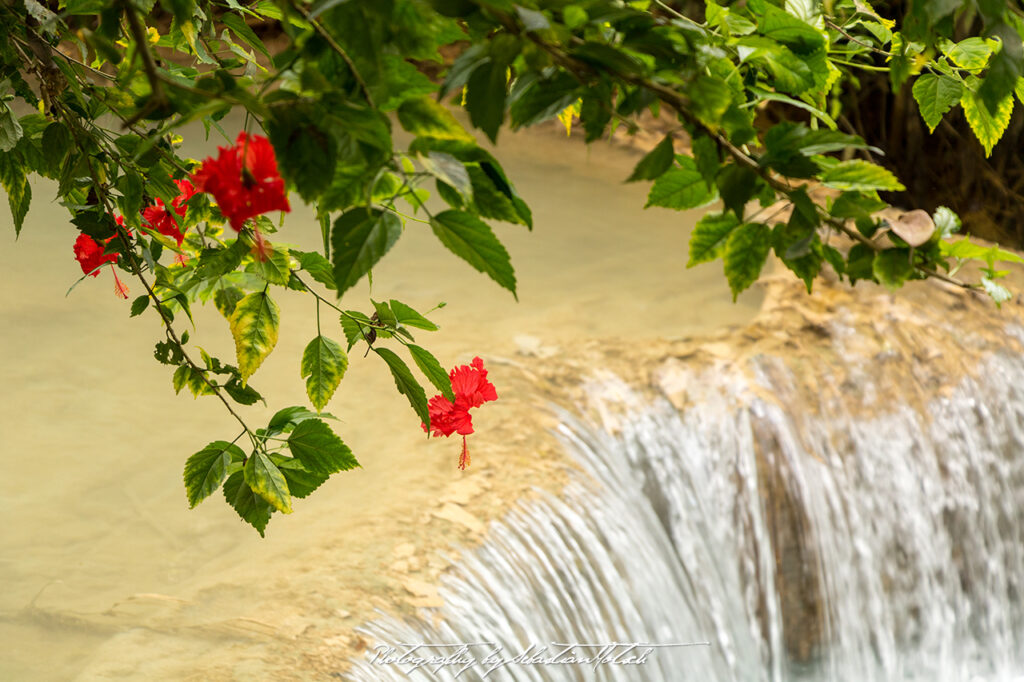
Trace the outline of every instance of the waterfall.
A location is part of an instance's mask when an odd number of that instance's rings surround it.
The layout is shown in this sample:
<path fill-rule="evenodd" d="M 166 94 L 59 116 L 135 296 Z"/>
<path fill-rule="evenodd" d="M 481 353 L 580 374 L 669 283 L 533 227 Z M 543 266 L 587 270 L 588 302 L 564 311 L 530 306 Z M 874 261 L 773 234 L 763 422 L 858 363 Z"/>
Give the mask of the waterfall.
<path fill-rule="evenodd" d="M 894 402 L 867 414 L 855 405 L 884 400 L 867 378 L 846 387 L 851 399 L 800 404 L 798 375 L 781 361 L 764 355 L 750 361 L 748 373 L 678 370 L 671 382 L 688 387 L 689 403 L 679 409 L 663 395 L 650 396 L 609 375 L 591 380 L 585 388 L 591 402 L 587 420 L 559 409 L 558 437 L 581 471 L 559 497 L 543 493 L 492 525 L 484 545 L 463 553 L 441 581 L 444 606 L 405 620 L 385 616 L 360 630 L 372 643 L 367 655 L 353 661 L 347 676 L 354 681 L 483 679 L 486 666 L 422 668 L 374 663 L 377 643 L 475 644 L 468 652 L 480 659 L 496 645 L 509 657 L 534 644 L 558 650 L 552 643 L 632 643 L 691 644 L 658 648 L 640 665 L 504 665 L 485 677 L 496 680 L 736 680 L 992 682 L 1024 678 L 1024 358 L 999 351 L 988 356 L 976 373 L 916 406 Z M 424 651 L 448 654 L 456 650 L 443 647 Z"/>

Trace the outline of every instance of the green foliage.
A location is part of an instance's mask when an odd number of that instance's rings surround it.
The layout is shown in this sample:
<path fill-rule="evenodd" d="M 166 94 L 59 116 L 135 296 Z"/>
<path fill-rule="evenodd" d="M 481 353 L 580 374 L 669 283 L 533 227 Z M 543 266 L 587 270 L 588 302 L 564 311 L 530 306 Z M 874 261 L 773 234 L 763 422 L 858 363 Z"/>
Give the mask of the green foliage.
<path fill-rule="evenodd" d="M 888 193 L 904 189 L 897 176 L 878 162 L 885 152 L 842 130 L 842 93 L 857 89 L 863 72 L 886 71 L 895 90 L 906 84 L 930 132 L 959 104 L 979 144 L 991 155 L 1024 97 L 1024 26 L 1017 7 L 1003 0 L 912 2 L 899 26 L 859 0 L 705 3 L 702 17 L 684 17 L 661 3 L 590 0 L 582 3 L 413 0 L 219 3 L 202 0 L 67 0 L 56 13 L 42 3 L 4 3 L 0 14 L 0 177 L 18 235 L 33 199 L 29 176 L 52 178 L 75 231 L 90 238 L 120 276 L 145 283 L 130 308 L 131 316 L 154 315 L 164 327 L 153 356 L 169 370 L 173 390 L 245 407 L 265 399 L 248 382 L 277 344 L 281 319 L 275 297 L 303 297 L 318 327 L 299 364 L 311 406 L 280 409 L 262 430 L 231 409 L 242 430 L 233 441 L 216 441 L 187 459 L 184 482 L 190 507 L 222 487 L 226 502 L 262 535 L 271 516 L 323 486 L 330 475 L 359 465 L 321 412 L 342 385 L 352 348 L 361 343 L 380 357 L 420 421 L 429 426 L 426 392 L 406 362 L 388 346 L 405 346 L 421 375 L 450 400 L 454 395 L 444 365 L 412 335 L 439 329 L 427 315 L 385 293 L 370 301 L 337 303 L 365 277 L 380 291 L 373 272 L 412 220 L 427 223 L 443 246 L 516 296 L 517 279 L 508 252 L 488 220 L 532 227 L 532 214 L 493 155 L 479 146 L 451 109 L 463 106 L 471 126 L 495 142 L 504 124 L 517 128 L 557 117 L 590 143 L 623 126 L 634 132 L 644 112 L 673 115 L 679 125 L 637 164 L 627 181 L 652 181 L 646 205 L 688 211 L 721 199 L 724 209 L 701 217 L 691 235 L 688 267 L 721 258 L 734 297 L 757 281 L 770 251 L 810 288 L 825 262 L 852 283 L 866 279 L 891 287 L 938 272 L 952 278 L 971 259 L 984 265 L 978 287 L 999 302 L 1009 299 L 994 263 L 1020 260 L 1008 251 L 950 239 L 961 223 L 950 209 L 937 209 L 932 239 L 910 249 L 880 217 Z M 239 131 L 224 130 L 230 111 L 244 111 L 249 134 L 264 130 L 291 200 L 315 204 L 323 249 L 287 249 L 289 226 L 271 214 L 232 219 L 232 206 L 219 205 L 216 193 L 178 194 L 200 166 L 181 155 L 178 133 L 193 121 L 231 141 Z M 232 365 L 191 344 L 194 306 L 211 302 L 226 319 L 237 349 Z M 142 217 L 162 204 L 183 238 Z M 256 26 L 271 24 L 282 37 L 281 47 L 269 50 Z M 833 191 L 821 205 L 810 199 L 811 184 Z M 413 140 L 401 149 L 391 131 L 395 121 Z M 257 180 L 248 166 L 240 179 L 246 190 Z M 770 104 L 775 125 L 754 117 Z M 953 36 L 953 26 L 978 27 L 974 34 Z M 833 233 L 843 234 L 852 246 L 829 243 Z M 325 308 L 335 309 L 330 327 L 320 319 Z M 458 52 L 450 67 L 439 49 Z"/>

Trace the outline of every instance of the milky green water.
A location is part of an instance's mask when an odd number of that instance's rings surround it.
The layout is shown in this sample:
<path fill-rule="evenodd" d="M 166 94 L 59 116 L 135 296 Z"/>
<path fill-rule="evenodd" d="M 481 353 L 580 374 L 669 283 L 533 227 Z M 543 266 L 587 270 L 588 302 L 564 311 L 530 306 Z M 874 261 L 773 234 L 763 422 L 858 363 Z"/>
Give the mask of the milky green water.
<path fill-rule="evenodd" d="M 16 242 L 5 205 L 0 213 L 0 320 L 0 510 L 0 680 L 184 679 L 286 679 L 280 669 L 309 670 L 311 654 L 288 640 L 350 610 L 354 589 L 388 596 L 378 570 L 395 543 L 418 532 L 406 524 L 461 473 L 453 468 L 451 443 L 425 442 L 414 417 L 381 363 L 356 357 L 329 410 L 343 419 L 338 428 L 364 467 L 334 478 L 288 517 L 274 515 L 264 541 L 217 497 L 189 511 L 180 479 L 185 458 L 212 440 L 234 437 L 235 424 L 216 401 L 173 395 L 169 371 L 150 355 L 161 331 L 153 313 L 129 320 L 128 303 L 116 298 L 108 271 L 64 294 L 81 273 L 71 254 L 75 234 L 49 183 L 35 183 L 33 204 L 20 239 Z M 750 319 L 761 298 L 755 291 L 733 304 L 718 264 L 686 270 L 687 240 L 699 212 L 643 211 L 646 186 L 621 184 L 638 156 L 610 148 L 587 149 L 578 141 L 543 132 L 507 136 L 497 154 L 535 215 L 535 229 L 496 225 L 517 269 L 520 302 L 447 252 L 423 224 L 413 222 L 373 277 L 375 298 L 398 298 L 424 310 L 443 300 L 449 305 L 435 316 L 443 330 L 422 340 L 446 364 L 516 354 L 518 335 L 530 335 L 555 352 L 581 339 L 675 337 Z M 282 333 L 278 347 L 251 381 L 272 400 L 270 407 L 244 410 L 258 424 L 276 408 L 306 402 L 297 364 L 303 347 L 317 333 L 309 297 L 281 291 Z M 194 343 L 230 358 L 233 350 L 225 321 L 213 310 L 198 314 Z M 297 205 L 277 239 L 315 249 L 320 235 L 310 210 Z M 366 283 L 346 295 L 345 305 L 368 308 Z M 500 400 L 477 427 L 503 419 Z M 213 142 L 191 151 L 197 158 L 213 150 Z"/>

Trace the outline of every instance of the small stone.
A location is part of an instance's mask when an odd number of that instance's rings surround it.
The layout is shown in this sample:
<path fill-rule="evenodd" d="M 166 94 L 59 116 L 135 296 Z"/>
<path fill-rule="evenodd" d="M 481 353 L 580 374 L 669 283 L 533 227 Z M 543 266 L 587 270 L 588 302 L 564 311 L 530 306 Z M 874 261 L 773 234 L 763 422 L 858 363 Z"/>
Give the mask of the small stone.
<path fill-rule="evenodd" d="M 483 533 L 485 529 L 484 525 L 481 521 L 461 507 L 449 502 L 439 509 L 432 512 L 433 516 L 462 526 L 475 533 Z"/>

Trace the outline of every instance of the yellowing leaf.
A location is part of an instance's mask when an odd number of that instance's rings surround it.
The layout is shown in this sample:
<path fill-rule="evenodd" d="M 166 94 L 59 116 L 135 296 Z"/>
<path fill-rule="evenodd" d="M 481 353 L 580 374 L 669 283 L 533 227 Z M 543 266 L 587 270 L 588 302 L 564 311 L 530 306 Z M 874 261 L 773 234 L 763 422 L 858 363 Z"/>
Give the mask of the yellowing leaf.
<path fill-rule="evenodd" d="M 343 348 L 334 341 L 323 336 L 317 336 L 306 347 L 301 360 L 301 376 L 306 379 L 307 394 L 312 404 L 319 412 L 324 408 L 336 390 L 348 366 L 348 358 Z"/>
<path fill-rule="evenodd" d="M 249 294 L 237 303 L 229 321 L 231 331 L 235 341 L 237 362 L 243 385 L 258 368 L 277 343 L 279 324 L 279 308 L 265 291 Z"/>
<path fill-rule="evenodd" d="M 271 460 L 268 456 L 261 451 L 257 451 L 250 456 L 244 467 L 243 474 L 244 480 L 254 493 L 258 495 L 276 509 L 286 514 L 292 512 L 291 503 L 291 496 L 285 478 L 278 467 Z"/>
<path fill-rule="evenodd" d="M 968 81 L 968 87 L 961 101 L 968 123 L 977 138 L 984 148 L 986 157 L 990 156 L 994 146 L 998 143 L 1009 124 L 1012 115 L 1013 105 L 1013 94 L 1008 94 L 1000 101 L 994 114 L 990 112 L 981 98 L 971 88 L 977 86 L 978 80 L 973 78 Z"/>

